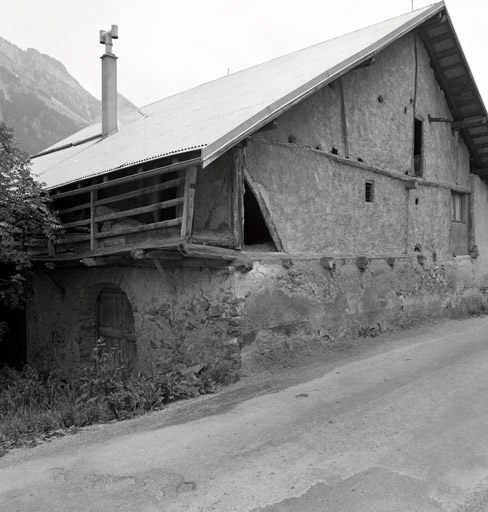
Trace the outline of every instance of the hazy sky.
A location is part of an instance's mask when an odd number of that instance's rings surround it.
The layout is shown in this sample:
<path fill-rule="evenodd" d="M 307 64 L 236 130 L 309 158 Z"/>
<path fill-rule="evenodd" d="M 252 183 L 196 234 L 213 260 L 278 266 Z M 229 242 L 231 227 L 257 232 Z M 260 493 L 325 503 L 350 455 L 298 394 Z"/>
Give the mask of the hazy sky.
<path fill-rule="evenodd" d="M 233 72 L 290 52 L 410 11 L 412 7 L 412 0 L 129 0 L 0 0 L 0 36 L 24 49 L 32 47 L 61 61 L 78 81 L 96 97 L 100 97 L 100 59 L 105 48 L 99 43 L 99 29 L 108 30 L 112 24 L 119 24 L 119 38 L 114 45 L 114 52 L 118 57 L 118 90 L 139 107 L 183 90 L 227 74 L 228 67 Z M 446 4 L 467 59 L 486 105 L 488 105 L 488 70 L 486 55 L 488 47 L 488 0 L 446 0 Z M 414 7 L 418 8 L 433 4 L 430 0 L 414 0 Z"/>

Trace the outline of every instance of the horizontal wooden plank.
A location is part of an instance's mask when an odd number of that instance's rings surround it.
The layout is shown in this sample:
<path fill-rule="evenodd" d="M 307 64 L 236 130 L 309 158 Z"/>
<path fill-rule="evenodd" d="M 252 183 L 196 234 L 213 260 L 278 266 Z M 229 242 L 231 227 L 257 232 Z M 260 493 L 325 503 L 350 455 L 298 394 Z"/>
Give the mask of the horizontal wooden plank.
<path fill-rule="evenodd" d="M 139 226 L 129 228 L 125 228 L 118 230 L 103 232 L 96 234 L 96 239 L 123 235 L 126 234 L 153 230 L 161 228 L 176 226 L 181 225 L 182 221 L 181 217 L 175 219 L 148 224 L 143 224 Z"/>
<path fill-rule="evenodd" d="M 121 211 L 95 217 L 95 222 L 100 222 L 128 217 L 150 212 L 155 210 L 166 209 L 183 203 L 184 198 L 178 198 L 153 204 L 148 206 L 135 208 L 128 210 Z"/>
<path fill-rule="evenodd" d="M 178 249 L 183 256 L 191 258 L 212 259 L 226 261 L 232 261 L 236 259 L 242 259 L 243 257 L 242 252 L 237 250 L 208 246 L 185 243 L 178 245 Z"/>
<path fill-rule="evenodd" d="M 33 258 L 37 261 L 43 261 L 58 262 L 62 265 L 62 262 L 78 262 L 83 258 L 92 258 L 100 256 L 114 257 L 126 255 L 132 260 L 130 256 L 131 251 L 138 250 L 163 250 L 175 251 L 178 245 L 185 242 L 186 238 L 178 236 L 165 236 L 158 239 L 150 239 L 142 241 L 129 243 L 124 245 L 117 245 L 95 249 L 77 253 L 73 252 L 53 255 L 37 255 Z M 118 233 L 114 233 L 116 236 Z"/>
<path fill-rule="evenodd" d="M 69 235 L 59 239 L 57 243 L 57 245 L 64 245 L 69 244 L 86 241 L 90 240 L 90 234 L 72 234 L 70 233 Z"/>
<path fill-rule="evenodd" d="M 97 200 L 94 206 L 98 206 L 112 203 L 131 198 L 136 197 L 150 193 L 169 189 L 178 187 L 184 182 L 184 178 L 176 178 L 178 179 L 171 180 L 154 185 L 129 192 L 121 194 L 111 197 Z"/>
<path fill-rule="evenodd" d="M 76 227 L 89 225 L 90 223 L 90 219 L 84 219 L 86 220 L 82 220 L 68 223 L 63 224 L 63 227 L 66 229 Z"/>
<path fill-rule="evenodd" d="M 165 174 L 186 168 L 192 166 L 197 166 L 201 164 L 201 158 L 193 158 L 193 159 L 172 164 L 140 173 L 136 173 L 128 176 L 101 183 L 80 188 L 69 191 L 56 193 L 53 197 L 57 199 L 61 198 L 68 197 L 93 190 L 99 190 L 130 182 L 137 181 L 151 177 Z M 110 176 L 109 174 L 105 174 L 105 176 Z"/>
<path fill-rule="evenodd" d="M 85 209 L 89 209 L 90 207 L 90 203 L 84 203 L 72 207 L 60 210 L 58 212 L 59 215 L 62 215 Z"/>

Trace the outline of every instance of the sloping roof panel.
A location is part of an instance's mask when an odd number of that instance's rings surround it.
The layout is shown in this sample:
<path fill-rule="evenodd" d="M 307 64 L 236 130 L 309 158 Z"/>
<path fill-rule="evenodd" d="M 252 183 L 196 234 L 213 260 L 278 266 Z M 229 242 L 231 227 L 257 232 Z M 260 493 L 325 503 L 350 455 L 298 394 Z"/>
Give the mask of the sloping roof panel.
<path fill-rule="evenodd" d="M 147 106 L 140 110 L 147 116 L 136 120 L 113 135 L 67 157 L 64 150 L 33 159 L 33 171 L 39 174 L 39 169 L 43 169 L 42 177 L 49 189 L 92 176 L 100 175 L 141 162 L 201 148 L 203 166 L 207 165 L 221 153 L 247 135 L 268 122 L 282 111 L 323 85 L 339 76 L 420 24 L 444 8 L 444 2 L 439 3 L 345 35 L 201 85 Z M 50 156 L 49 163 L 42 161 Z"/>

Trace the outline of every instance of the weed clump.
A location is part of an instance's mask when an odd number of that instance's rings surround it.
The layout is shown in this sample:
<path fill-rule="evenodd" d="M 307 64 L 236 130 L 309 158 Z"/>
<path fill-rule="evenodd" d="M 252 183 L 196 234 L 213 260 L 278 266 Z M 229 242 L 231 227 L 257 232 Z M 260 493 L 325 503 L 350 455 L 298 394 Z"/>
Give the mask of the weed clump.
<path fill-rule="evenodd" d="M 118 362 L 114 349 L 108 350 L 103 340 L 99 340 L 93 350 L 91 364 L 82 365 L 70 381 L 63 379 L 53 373 L 43 373 L 27 365 L 21 372 L 8 368 L 0 370 L 0 457 L 10 448 L 29 445 L 33 446 L 42 440 L 51 438 L 90 424 L 128 418 L 150 411 L 157 410 L 174 401 L 214 392 L 220 384 L 225 384 L 235 380 L 235 368 L 227 364 L 212 366 L 197 365 L 188 369 L 174 368 L 164 373 L 148 376 L 134 372 L 127 366 Z"/>

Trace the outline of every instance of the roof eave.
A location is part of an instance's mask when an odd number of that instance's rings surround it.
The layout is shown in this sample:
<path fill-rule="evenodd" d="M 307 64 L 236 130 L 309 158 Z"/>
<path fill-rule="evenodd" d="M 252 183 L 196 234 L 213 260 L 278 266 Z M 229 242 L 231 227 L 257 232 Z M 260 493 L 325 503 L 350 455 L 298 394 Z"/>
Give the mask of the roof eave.
<path fill-rule="evenodd" d="M 465 83 L 464 87 L 472 93 L 472 104 L 476 103 L 480 107 L 476 111 L 467 116 L 463 112 L 463 105 L 455 98 L 464 94 L 463 90 L 458 90 L 456 85 L 451 86 L 448 79 L 443 74 L 443 68 L 440 61 L 447 57 L 442 56 L 442 51 L 437 55 L 435 48 L 435 43 L 429 42 L 428 31 L 436 27 L 429 27 L 426 31 L 422 31 L 420 35 L 429 53 L 436 78 L 445 94 L 446 100 L 456 122 L 459 123 L 476 117 L 488 119 L 487 111 L 476 83 L 474 79 L 470 68 L 448 12 L 447 8 L 444 8 L 445 22 L 448 30 L 449 36 L 454 43 L 453 50 L 459 54 L 460 62 L 456 65 L 464 67 L 466 74 Z M 484 153 L 479 151 L 481 147 L 477 147 L 476 139 L 480 138 L 482 134 L 473 135 L 469 132 L 476 126 L 467 126 L 460 129 L 461 134 L 468 148 L 471 157 L 479 169 L 471 169 L 471 172 L 486 178 L 486 171 L 488 167 L 488 162 Z M 485 125 L 485 133 L 482 135 L 488 139 L 488 121 L 481 122 L 478 126 Z M 486 142 L 481 144 L 486 145 Z"/>

